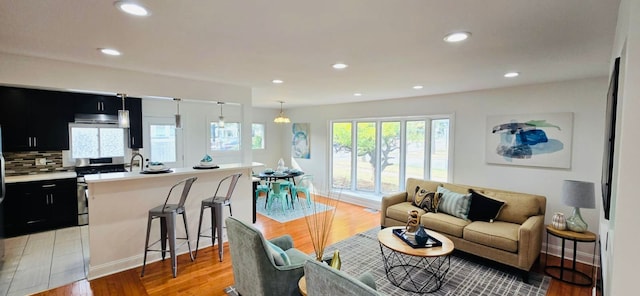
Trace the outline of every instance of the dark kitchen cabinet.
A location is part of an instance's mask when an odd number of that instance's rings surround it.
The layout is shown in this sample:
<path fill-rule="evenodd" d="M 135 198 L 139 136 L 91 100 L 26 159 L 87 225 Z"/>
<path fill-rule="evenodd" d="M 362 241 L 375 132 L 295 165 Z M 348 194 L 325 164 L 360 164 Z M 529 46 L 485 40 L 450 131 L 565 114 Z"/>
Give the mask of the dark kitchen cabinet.
<path fill-rule="evenodd" d="M 69 95 L 64 92 L 8 87 L 0 87 L 0 123 L 3 127 L 3 151 L 69 150 L 69 136 L 68 123 L 73 121 L 73 101 Z"/>
<path fill-rule="evenodd" d="M 74 109 L 75 113 L 86 114 L 102 114 L 117 115 L 118 111 L 122 109 L 122 99 L 114 95 L 83 94 L 78 94 L 75 96 L 75 100 Z"/>
<path fill-rule="evenodd" d="M 128 142 L 129 148 L 135 149 L 139 149 L 143 148 L 142 133 L 143 135 L 142 116 L 142 100 L 139 98 L 135 98 L 131 97 L 126 99 L 126 109 L 129 110 L 130 121 L 129 136 Z"/>
<path fill-rule="evenodd" d="M 4 214 L 5 235 L 9 237 L 72 226 L 77 225 L 77 208 L 76 179 L 72 178 L 69 179 L 62 179 L 30 182 L 10 183 L 6 184 L 6 194 L 4 206 Z"/>

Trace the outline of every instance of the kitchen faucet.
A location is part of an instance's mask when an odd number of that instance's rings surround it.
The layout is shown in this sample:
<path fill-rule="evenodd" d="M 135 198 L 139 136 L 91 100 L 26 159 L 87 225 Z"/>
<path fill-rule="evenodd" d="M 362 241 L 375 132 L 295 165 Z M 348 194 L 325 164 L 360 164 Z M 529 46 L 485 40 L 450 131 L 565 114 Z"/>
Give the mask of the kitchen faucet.
<path fill-rule="evenodd" d="M 134 171 L 133 170 L 133 164 L 134 160 L 138 155 L 140 158 L 140 167 L 142 172 L 144 169 L 144 158 L 140 153 L 136 152 L 132 155 L 130 163 L 130 172 Z"/>

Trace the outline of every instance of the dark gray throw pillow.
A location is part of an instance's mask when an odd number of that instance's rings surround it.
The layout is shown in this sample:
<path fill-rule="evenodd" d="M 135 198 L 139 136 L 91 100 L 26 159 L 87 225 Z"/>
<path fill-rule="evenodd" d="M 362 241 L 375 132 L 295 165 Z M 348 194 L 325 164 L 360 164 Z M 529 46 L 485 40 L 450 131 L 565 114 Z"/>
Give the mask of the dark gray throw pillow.
<path fill-rule="evenodd" d="M 471 194 L 471 203 L 468 215 L 468 219 L 472 221 L 480 221 L 493 222 L 497 217 L 502 209 L 506 203 L 503 201 L 492 198 L 476 191 L 472 189 L 468 189 Z"/>

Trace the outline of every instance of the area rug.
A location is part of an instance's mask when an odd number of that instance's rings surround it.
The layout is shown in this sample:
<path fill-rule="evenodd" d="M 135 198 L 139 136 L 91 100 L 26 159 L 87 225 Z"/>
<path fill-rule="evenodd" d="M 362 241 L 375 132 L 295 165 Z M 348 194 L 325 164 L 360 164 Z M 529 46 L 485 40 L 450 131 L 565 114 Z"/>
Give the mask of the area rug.
<path fill-rule="evenodd" d="M 283 223 L 302 218 L 308 215 L 311 215 L 333 209 L 333 207 L 322 203 L 316 202 L 309 207 L 304 199 L 301 199 L 300 202 L 295 202 L 294 209 L 288 208 L 283 211 L 280 201 L 275 201 L 270 210 L 265 209 L 266 198 L 261 198 L 258 199 L 256 206 L 256 212 L 273 220 Z"/>
<path fill-rule="evenodd" d="M 545 296 L 550 283 L 550 277 L 531 272 L 529 279 L 529 284 L 522 282 L 521 274 L 517 270 L 497 264 L 490 264 L 480 258 L 459 252 L 455 252 L 451 255 L 450 268 L 441 287 L 438 291 L 425 295 L 485 295 L 489 296 L 508 295 Z M 381 228 L 378 227 L 356 235 L 327 247 L 324 254 L 333 254 L 334 250 L 339 250 L 341 261 L 341 270 L 355 277 L 365 271 L 370 271 L 376 280 L 377 290 L 387 295 L 423 295 L 405 291 L 395 286 L 387 279 L 377 238 L 377 234 Z"/>

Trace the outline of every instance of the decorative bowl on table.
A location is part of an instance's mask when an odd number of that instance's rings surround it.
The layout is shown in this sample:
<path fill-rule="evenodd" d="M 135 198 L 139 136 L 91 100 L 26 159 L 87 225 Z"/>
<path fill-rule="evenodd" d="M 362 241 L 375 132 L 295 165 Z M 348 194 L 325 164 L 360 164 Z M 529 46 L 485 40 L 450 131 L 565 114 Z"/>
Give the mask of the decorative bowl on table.
<path fill-rule="evenodd" d="M 275 172 L 273 169 L 269 168 L 266 169 L 262 172 L 265 174 L 271 175 L 269 174 L 274 174 Z"/>
<path fill-rule="evenodd" d="M 200 161 L 199 165 L 202 167 L 209 167 L 216 166 L 216 164 L 215 163 L 211 161 L 212 162 L 208 162 Z"/>

